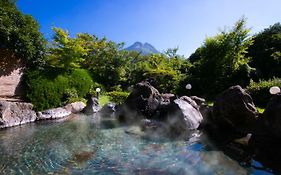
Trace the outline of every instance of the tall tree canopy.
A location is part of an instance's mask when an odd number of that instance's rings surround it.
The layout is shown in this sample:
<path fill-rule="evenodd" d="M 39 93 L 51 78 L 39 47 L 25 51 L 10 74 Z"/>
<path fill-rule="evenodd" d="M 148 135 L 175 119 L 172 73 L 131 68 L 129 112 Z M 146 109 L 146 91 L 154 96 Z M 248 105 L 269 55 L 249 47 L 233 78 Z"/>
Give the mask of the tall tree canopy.
<path fill-rule="evenodd" d="M 54 28 L 54 35 L 53 40 L 49 48 L 48 57 L 48 63 L 53 66 L 62 68 L 66 70 L 69 70 L 73 68 L 81 68 L 88 69 L 91 73 L 94 79 L 98 82 L 103 84 L 107 87 L 111 87 L 119 84 L 123 79 L 125 75 L 126 59 L 125 54 L 124 56 L 125 51 L 122 51 L 123 43 L 117 44 L 104 38 L 100 39 L 93 35 L 86 33 L 82 33 L 78 34 L 73 38 L 70 37 L 68 32 L 62 29 L 58 28 Z"/>
<path fill-rule="evenodd" d="M 44 60 L 45 46 L 46 42 L 43 37 L 42 33 L 39 31 L 39 27 L 38 23 L 34 20 L 32 16 L 22 14 L 17 8 L 14 2 L 9 0 L 1 0 L 0 3 L 0 49 L 14 53 L 18 55 L 27 65 L 30 69 L 31 67 L 36 68 L 44 64 Z"/>
<path fill-rule="evenodd" d="M 203 45 L 199 48 L 196 51 L 190 58 L 190 60 L 193 64 L 191 71 L 191 75 L 184 81 L 188 82 L 192 82 L 194 88 L 192 90 L 194 94 L 201 95 L 212 96 L 225 89 L 232 85 L 238 84 L 246 86 L 249 82 L 249 74 L 251 69 L 248 64 L 250 58 L 246 55 L 248 48 L 252 43 L 252 40 L 249 36 L 249 32 L 250 30 L 245 27 L 245 19 L 243 18 L 237 22 L 233 28 L 228 31 L 221 31 L 217 36 L 213 37 L 207 37 Z"/>
<path fill-rule="evenodd" d="M 60 28 L 53 28 L 54 34 L 53 40 L 50 47 L 49 46 L 48 62 L 52 65 L 63 68 L 68 69 L 81 67 L 81 65 L 85 59 L 85 57 L 89 54 L 90 48 L 91 50 L 94 46 L 95 42 L 97 38 L 91 35 L 85 33 L 81 34 L 77 34 L 77 38 L 72 38 L 70 37 L 68 32 Z"/>
<path fill-rule="evenodd" d="M 269 79 L 275 77 L 281 77 L 281 25 L 280 23 L 276 23 L 263 31 L 254 36 L 254 41 L 253 45 L 249 48 L 249 56 L 252 57 L 251 66 L 255 67 L 257 70 L 257 74 L 259 79 Z"/>

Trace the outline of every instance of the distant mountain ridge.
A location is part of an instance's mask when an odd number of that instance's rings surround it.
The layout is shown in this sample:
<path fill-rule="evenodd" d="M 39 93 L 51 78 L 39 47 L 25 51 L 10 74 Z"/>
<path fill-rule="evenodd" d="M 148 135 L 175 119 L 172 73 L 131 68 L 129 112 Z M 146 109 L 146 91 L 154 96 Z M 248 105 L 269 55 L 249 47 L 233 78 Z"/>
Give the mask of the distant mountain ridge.
<path fill-rule="evenodd" d="M 135 42 L 134 44 L 124 49 L 128 51 L 133 51 L 140 52 L 142 56 L 143 55 L 156 54 L 160 53 L 155 47 L 148 43 L 144 43 L 144 44 L 140 42 Z"/>

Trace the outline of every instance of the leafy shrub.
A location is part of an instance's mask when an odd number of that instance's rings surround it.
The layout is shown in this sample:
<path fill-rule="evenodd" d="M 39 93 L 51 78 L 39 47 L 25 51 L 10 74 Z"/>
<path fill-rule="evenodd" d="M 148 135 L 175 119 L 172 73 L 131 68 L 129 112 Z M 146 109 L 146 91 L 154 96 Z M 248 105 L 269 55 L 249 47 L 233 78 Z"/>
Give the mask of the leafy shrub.
<path fill-rule="evenodd" d="M 46 72 L 34 71 L 29 71 L 27 74 L 27 82 L 28 88 L 27 93 L 27 97 L 33 104 L 36 110 L 42 110 L 50 108 L 57 107 L 62 105 L 66 102 L 72 102 L 80 100 L 88 93 L 93 82 L 89 74 L 84 70 L 76 69 L 69 73 L 65 73 L 54 76 L 53 74 L 51 77 Z"/>
<path fill-rule="evenodd" d="M 108 92 L 107 95 L 109 97 L 110 101 L 114 102 L 118 104 L 122 104 L 126 99 L 129 95 L 129 94 L 128 92 L 116 91 L 111 91 L 113 92 Z"/>
<path fill-rule="evenodd" d="M 272 86 L 276 86 L 281 87 L 281 79 L 274 78 L 274 79 L 266 81 L 255 82 L 251 81 L 249 86 L 248 86 L 246 90 L 250 94 L 253 99 L 254 103 L 258 106 L 263 107 L 267 106 L 266 105 L 269 101 L 272 96 L 269 92 L 269 90 Z"/>
<path fill-rule="evenodd" d="M 62 101 L 61 102 L 65 89 L 69 88 L 68 87 L 68 80 L 66 77 L 62 76 L 61 75 L 54 79 L 55 80 L 50 80 L 42 76 L 35 77 L 33 73 L 33 76 L 29 76 L 28 82 L 29 88 L 27 94 L 27 98 L 31 101 L 34 106 L 36 110 L 41 110 L 54 107 L 61 105 Z"/>
<path fill-rule="evenodd" d="M 80 97 L 79 99 L 77 91 L 75 88 L 70 88 L 72 89 L 66 89 L 63 95 L 63 100 L 62 100 L 64 104 L 70 103 L 78 101 L 80 101 Z"/>
<path fill-rule="evenodd" d="M 110 101 L 109 97 L 106 95 L 101 95 L 98 100 L 99 104 L 102 106 L 103 106 L 109 103 Z"/>
<path fill-rule="evenodd" d="M 72 73 L 68 76 L 69 82 L 69 86 L 77 90 L 77 93 L 79 97 L 84 97 L 88 94 L 91 87 L 93 83 L 92 79 L 87 70 L 83 69 L 76 69 L 71 72 Z"/>

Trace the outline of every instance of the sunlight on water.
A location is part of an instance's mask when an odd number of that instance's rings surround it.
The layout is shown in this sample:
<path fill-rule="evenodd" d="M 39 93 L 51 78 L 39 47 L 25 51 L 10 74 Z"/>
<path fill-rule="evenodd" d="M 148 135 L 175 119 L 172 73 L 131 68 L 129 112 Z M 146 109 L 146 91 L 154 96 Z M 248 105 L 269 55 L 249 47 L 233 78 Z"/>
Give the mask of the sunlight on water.
<path fill-rule="evenodd" d="M 0 132 L 0 147 L 1 151 L 0 164 L 0 174 L 47 174 L 114 174 L 212 174 L 226 174 L 230 175 L 241 174 L 255 174 L 254 170 L 244 168 L 235 161 L 226 156 L 220 151 L 207 150 L 203 143 L 179 140 L 174 141 L 160 140 L 151 140 L 143 139 L 140 135 L 125 133 L 126 130 L 135 128 L 119 125 L 115 120 L 103 119 L 81 115 L 72 118 L 64 122 L 48 122 L 24 125 L 24 126 L 7 129 Z"/>

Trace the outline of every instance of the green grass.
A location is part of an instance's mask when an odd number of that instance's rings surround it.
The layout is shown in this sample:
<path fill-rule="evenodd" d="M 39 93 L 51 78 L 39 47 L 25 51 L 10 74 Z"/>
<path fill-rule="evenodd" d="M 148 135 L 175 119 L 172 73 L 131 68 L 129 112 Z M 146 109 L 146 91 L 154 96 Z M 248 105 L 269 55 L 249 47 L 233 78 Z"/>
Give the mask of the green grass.
<path fill-rule="evenodd" d="M 213 106 L 214 104 L 214 102 L 212 101 L 207 101 L 208 106 Z"/>
<path fill-rule="evenodd" d="M 265 109 L 264 108 L 256 107 L 259 113 L 263 113 Z"/>
<path fill-rule="evenodd" d="M 109 97 L 105 95 L 101 95 L 99 98 L 99 100 L 98 100 L 100 105 L 103 106 L 106 104 L 110 102 L 110 101 Z"/>

